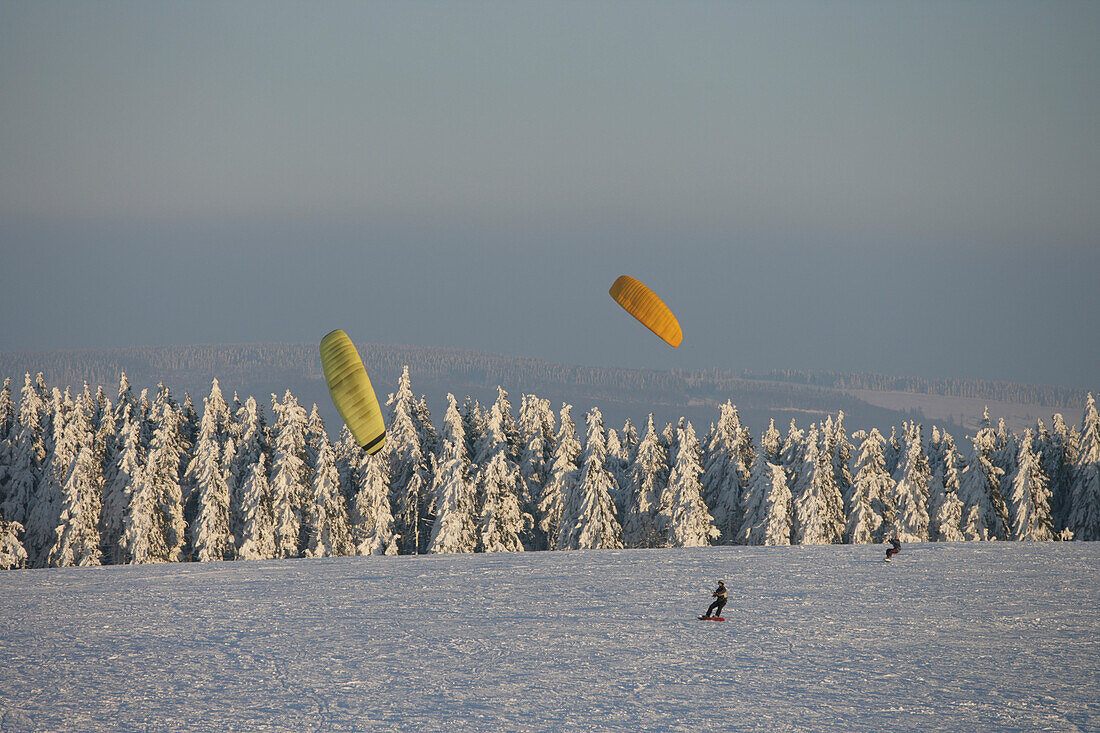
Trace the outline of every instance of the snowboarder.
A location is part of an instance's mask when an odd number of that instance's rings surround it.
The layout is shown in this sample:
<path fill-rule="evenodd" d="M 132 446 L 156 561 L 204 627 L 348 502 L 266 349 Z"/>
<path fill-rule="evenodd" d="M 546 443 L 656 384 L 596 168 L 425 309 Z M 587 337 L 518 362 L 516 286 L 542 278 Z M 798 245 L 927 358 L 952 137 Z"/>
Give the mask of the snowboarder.
<path fill-rule="evenodd" d="M 712 597 L 716 599 L 707 610 L 706 615 L 702 618 L 711 618 L 714 610 L 714 617 L 720 618 L 722 610 L 727 601 L 727 591 L 723 581 L 719 581 L 717 589 L 712 593 Z"/>
<path fill-rule="evenodd" d="M 896 534 L 889 540 L 891 547 L 886 552 L 886 560 L 889 561 L 896 554 L 900 551 L 901 544 Z"/>

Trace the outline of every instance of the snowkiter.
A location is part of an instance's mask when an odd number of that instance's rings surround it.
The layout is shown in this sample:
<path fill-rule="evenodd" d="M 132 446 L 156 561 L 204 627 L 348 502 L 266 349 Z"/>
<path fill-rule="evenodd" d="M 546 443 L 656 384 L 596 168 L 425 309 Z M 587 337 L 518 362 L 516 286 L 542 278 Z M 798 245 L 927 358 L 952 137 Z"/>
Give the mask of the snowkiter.
<path fill-rule="evenodd" d="M 727 591 L 723 581 L 719 581 L 718 586 L 711 596 L 716 599 L 708 609 L 704 618 L 710 618 L 714 610 L 714 617 L 721 617 L 721 613 L 727 601 Z"/>
<path fill-rule="evenodd" d="M 900 551 L 901 543 L 896 535 L 891 539 L 889 541 L 891 546 L 886 552 L 886 559 L 889 560 L 896 554 Z"/>

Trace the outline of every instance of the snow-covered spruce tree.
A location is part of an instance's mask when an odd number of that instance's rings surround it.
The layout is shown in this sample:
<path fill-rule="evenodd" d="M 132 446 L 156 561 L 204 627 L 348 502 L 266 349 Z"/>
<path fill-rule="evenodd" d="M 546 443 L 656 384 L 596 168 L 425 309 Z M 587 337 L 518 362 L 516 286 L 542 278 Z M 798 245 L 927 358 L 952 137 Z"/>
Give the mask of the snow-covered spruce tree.
<path fill-rule="evenodd" d="M 229 428 L 229 441 L 233 443 L 232 460 L 229 467 L 228 481 L 230 490 L 230 533 L 234 539 L 239 554 L 248 538 L 246 527 L 251 524 L 257 530 L 265 533 L 270 529 L 272 543 L 274 539 L 274 528 L 271 512 L 272 501 L 266 473 L 270 454 L 265 418 L 262 406 L 250 395 L 244 402 L 235 408 Z M 253 539 L 250 559 L 262 559 L 256 554 L 266 552 L 267 534 Z M 262 501 L 264 525 L 256 525 L 261 519 L 256 507 L 248 503 L 257 499 Z M 262 460 L 263 466 L 263 477 L 255 476 L 255 468 Z"/>
<path fill-rule="evenodd" d="M 233 559 L 236 548 L 230 525 L 230 481 L 231 458 L 226 455 L 229 444 L 230 417 L 228 406 L 222 395 L 217 379 L 213 379 L 210 396 L 206 398 L 192 458 L 184 476 L 197 500 L 197 514 L 190 528 L 193 560 L 210 561 Z"/>
<path fill-rule="evenodd" d="M 1100 540 L 1100 413 L 1098 413 L 1093 395 L 1089 392 L 1082 420 L 1077 459 L 1075 467 L 1073 485 L 1066 522 L 1066 526 L 1076 539 L 1088 541 Z"/>
<path fill-rule="evenodd" d="M 0 392 L 0 512 L 4 504 L 7 490 L 9 468 L 12 462 L 14 433 L 13 429 L 16 424 L 16 408 L 12 400 L 11 391 L 11 377 L 6 377 Z"/>
<path fill-rule="evenodd" d="M 467 445 L 467 453 L 474 462 L 486 431 L 487 418 L 484 410 L 478 401 L 467 395 L 460 411 L 462 416 Z"/>
<path fill-rule="evenodd" d="M 622 549 L 622 531 L 616 517 L 612 494 L 615 489 L 613 477 L 606 465 L 605 435 L 601 412 L 594 406 L 587 415 L 587 438 L 580 476 L 565 500 L 558 543 L 560 549 Z"/>
<path fill-rule="evenodd" d="M 883 453 L 886 464 L 885 467 L 890 475 L 895 475 L 902 456 L 902 447 L 897 434 L 896 426 L 891 426 L 891 434 L 885 443 Z"/>
<path fill-rule="evenodd" d="M 429 537 L 426 532 L 422 534 L 422 507 L 428 501 L 427 494 L 431 485 L 429 457 L 422 448 L 420 426 L 415 413 L 415 404 L 407 365 L 399 380 L 397 392 L 391 395 L 386 404 L 390 411 L 387 427 L 386 444 L 381 452 L 390 462 L 390 497 L 393 508 L 396 532 L 400 535 L 399 546 L 401 554 L 416 554 L 422 550 L 421 543 L 426 546 Z"/>
<path fill-rule="evenodd" d="M 130 503 L 125 516 L 123 532 L 120 542 L 124 562 L 135 564 L 157 562 L 176 562 L 182 560 L 186 527 L 183 515 L 181 479 L 181 465 L 185 458 L 187 448 L 182 423 L 182 413 L 171 397 L 170 391 L 162 385 L 151 411 L 152 422 L 155 426 L 147 461 L 130 496 Z"/>
<path fill-rule="evenodd" d="M 523 547 L 520 536 L 530 524 L 530 517 L 521 513 L 518 488 L 521 480 L 518 467 L 508 459 L 502 446 L 481 470 L 479 484 L 481 492 L 481 511 L 478 524 L 478 546 L 482 552 L 506 552 L 523 551 Z"/>
<path fill-rule="evenodd" d="M 835 483 L 832 468 L 832 456 L 827 450 L 819 430 L 812 425 L 805 439 L 805 458 L 794 500 L 794 538 L 796 544 L 837 544 L 843 541 L 845 522 L 843 500 Z"/>
<path fill-rule="evenodd" d="M 852 494 L 852 480 L 851 465 L 854 448 L 848 437 L 843 421 L 845 416 L 843 411 L 838 411 L 837 419 L 833 422 L 829 442 L 831 450 L 832 466 L 835 482 L 845 502 L 848 502 Z"/>
<path fill-rule="evenodd" d="M 749 436 L 741 423 L 735 406 L 728 399 L 720 408 L 719 417 L 706 447 L 702 479 L 703 496 L 719 534 L 719 544 L 733 544 L 738 536 L 742 519 L 742 496 L 749 479 L 749 468 L 752 464 L 751 447 L 745 445 Z"/>
<path fill-rule="evenodd" d="M 1043 472 L 1040 457 L 1033 448 L 1032 432 L 1028 429 L 1019 443 L 1019 453 L 1015 462 L 1016 470 L 1009 482 L 1011 489 L 1010 497 L 1013 521 L 1012 530 L 1012 540 L 1049 541 L 1054 539 L 1053 523 L 1050 508 L 1050 493 L 1047 488 L 1048 479 Z"/>
<path fill-rule="evenodd" d="M 638 445 L 630 475 L 630 505 L 623 523 L 624 542 L 627 547 L 638 548 L 659 547 L 662 543 L 662 538 L 657 530 L 657 514 L 660 508 L 660 499 L 668 483 L 670 472 L 667 455 L 655 428 L 652 413 L 648 417 L 645 434 Z"/>
<path fill-rule="evenodd" d="M 124 407 L 119 436 L 120 444 L 114 464 L 109 467 L 104 483 L 101 528 L 104 556 L 108 563 L 115 564 L 126 562 L 121 539 L 126 523 L 126 518 L 131 506 L 131 498 L 145 464 L 148 447 L 142 443 L 142 422 L 131 417 L 130 411 L 134 404 L 128 404 Z"/>
<path fill-rule="evenodd" d="M 523 550 L 520 537 L 533 527 L 533 518 L 522 511 L 519 502 L 526 492 L 516 459 L 519 439 L 507 393 L 498 386 L 498 398 L 490 410 L 477 462 L 478 506 L 480 510 L 478 524 L 479 548 L 487 552 Z"/>
<path fill-rule="evenodd" d="M 443 421 L 441 453 L 433 480 L 432 492 L 437 498 L 435 521 L 428 549 L 428 553 L 471 553 L 477 550 L 476 498 L 474 494 L 476 486 L 471 477 L 471 466 L 467 451 L 463 422 L 454 394 L 447 393 L 448 406 Z"/>
<path fill-rule="evenodd" d="M 974 453 L 973 457 L 960 479 L 960 498 L 964 504 L 964 519 L 963 534 L 981 539 L 998 540 L 1007 539 L 1009 523 L 1006 504 L 1001 493 L 1003 470 L 993 464 L 996 438 L 986 411 L 976 434 L 972 440 Z"/>
<path fill-rule="evenodd" d="M 61 490 L 62 500 L 59 523 L 55 531 L 55 540 L 48 552 L 47 565 L 54 567 L 75 566 L 98 566 L 102 563 L 101 538 L 99 532 L 103 480 L 102 463 L 96 449 L 88 415 L 79 403 L 66 423 L 65 443 L 80 446 L 76 458 L 72 463 Z"/>
<path fill-rule="evenodd" d="M 757 456 L 750 473 L 748 488 L 744 496 L 743 508 L 744 518 L 739 537 L 740 543 L 750 545 L 790 545 L 792 536 L 793 502 L 791 493 L 788 487 L 784 470 L 781 466 L 769 460 L 768 455 L 762 450 Z"/>
<path fill-rule="evenodd" d="M 261 452 L 240 484 L 240 507 L 241 525 L 237 558 L 244 560 L 273 559 L 276 555 L 276 535 L 271 510 L 271 491 L 267 476 L 266 454 Z"/>
<path fill-rule="evenodd" d="M 18 523 L 24 528 L 38 486 L 40 482 L 46 456 L 44 424 L 47 407 L 31 380 L 30 374 L 26 374 L 24 387 L 22 388 L 17 420 L 12 429 L 11 459 L 8 470 L 7 487 L 1 509 L 5 519 Z"/>
<path fill-rule="evenodd" d="M 306 550 L 306 557 L 320 557 L 343 556 L 355 554 L 349 524 L 347 510 L 339 483 L 339 473 L 336 466 L 335 451 L 327 440 L 318 445 L 317 461 L 313 471 L 313 494 L 308 506 L 307 527 L 308 544 Z"/>
<path fill-rule="evenodd" d="M 40 480 L 31 501 L 25 525 L 26 535 L 24 542 L 32 566 L 38 568 L 47 566 L 49 552 L 56 539 L 55 530 L 59 525 L 63 495 L 62 486 L 81 446 L 78 439 L 71 437 L 66 441 L 66 425 L 76 408 L 67 389 L 65 393 L 54 387 L 47 408 L 48 413 L 52 416 L 44 432 L 46 455 Z"/>
<path fill-rule="evenodd" d="M 672 470 L 666 490 L 662 494 L 657 520 L 658 529 L 663 536 L 663 545 L 669 547 L 697 547 L 709 545 L 720 536 L 702 496 L 700 449 L 693 427 L 688 422 L 685 428 L 678 430 L 677 440 L 679 447 L 676 462 Z"/>
<path fill-rule="evenodd" d="M 389 497 L 389 459 L 380 451 L 377 455 L 363 454 L 353 475 L 356 489 L 355 499 L 352 505 L 352 529 L 358 555 L 398 555 L 398 537 L 395 532 Z"/>
<path fill-rule="evenodd" d="M 923 449 L 922 426 L 913 422 L 905 425 L 903 437 L 903 457 L 897 472 L 895 490 L 897 513 L 895 528 L 897 537 L 903 542 L 923 542 L 929 539 L 929 519 L 928 510 L 929 490 L 931 477 L 928 467 L 928 461 Z"/>
<path fill-rule="evenodd" d="M 766 460 L 778 465 L 781 461 L 781 457 L 783 446 L 781 434 L 775 426 L 774 419 L 771 419 L 767 428 L 761 438 L 761 450 Z"/>
<path fill-rule="evenodd" d="M 962 532 L 964 506 L 958 495 L 960 488 L 960 469 L 962 459 L 957 450 L 953 437 L 945 431 L 939 434 L 934 427 L 934 438 L 932 442 L 933 456 L 929 457 L 932 470 L 930 494 L 930 539 L 934 541 L 958 542 L 968 539 Z"/>
<path fill-rule="evenodd" d="M 894 481 L 886 471 L 884 454 L 885 440 L 876 428 L 869 433 L 861 432 L 854 436 L 861 441 L 851 493 L 847 507 L 846 537 L 849 542 L 855 544 L 873 543 L 882 540 L 883 517 L 881 507 L 888 506 L 893 518 L 893 495 Z"/>
<path fill-rule="evenodd" d="M 311 486 L 306 448 L 307 434 L 307 414 L 288 389 L 282 403 L 272 394 L 272 408 L 277 417 L 273 432 L 273 455 L 271 469 L 272 516 L 275 528 L 276 558 L 298 557 L 304 548 L 298 547 L 303 519 L 303 508 Z"/>
<path fill-rule="evenodd" d="M 1016 460 L 1019 449 L 1017 436 L 1009 431 L 1005 419 L 1000 417 L 995 435 L 995 448 L 992 459 L 994 464 L 1001 468 L 1006 479 L 1014 475 L 1017 467 Z M 1008 515 L 1009 519 L 1008 527 L 1012 524 L 1011 511 Z"/>
<path fill-rule="evenodd" d="M 537 526 L 548 550 L 563 549 L 559 544 L 566 500 L 572 494 L 579 475 L 578 460 L 581 454 L 581 446 L 576 434 L 576 427 L 571 415 L 572 406 L 563 403 L 559 416 L 559 429 L 548 475 L 540 500 Z"/>
<path fill-rule="evenodd" d="M 1050 480 L 1048 487 L 1051 493 L 1051 506 L 1055 531 L 1059 532 L 1064 529 L 1071 502 L 1074 468 L 1079 450 L 1079 435 L 1068 427 L 1062 414 L 1053 414 L 1051 430 L 1040 443 L 1044 472 Z"/>
<path fill-rule="evenodd" d="M 533 395 L 524 395 L 518 424 L 522 446 L 519 457 L 519 467 L 525 493 L 521 500 L 521 509 L 533 518 L 538 516 L 538 500 L 542 495 L 548 476 L 555 443 L 555 419 L 548 400 L 538 398 Z M 545 549 L 545 538 L 534 522 L 522 539 L 525 546 L 534 549 Z"/>
<path fill-rule="evenodd" d="M 802 473 L 805 467 L 806 442 L 807 440 L 805 432 L 798 428 L 793 417 L 790 422 L 787 434 L 782 443 L 782 449 L 779 457 L 780 465 L 784 468 L 784 472 L 793 497 L 797 499 L 802 478 Z"/>
<path fill-rule="evenodd" d="M 624 453 L 617 430 L 607 429 L 605 437 L 605 444 L 607 452 L 607 466 L 615 481 L 616 493 L 611 496 L 616 508 L 616 515 L 620 517 L 624 516 L 630 499 L 629 492 L 629 463 L 624 457 Z"/>
<path fill-rule="evenodd" d="M 1054 520 L 1055 533 L 1060 533 L 1066 526 L 1066 515 L 1069 510 L 1069 501 L 1074 489 L 1074 464 L 1076 463 L 1080 437 L 1066 425 L 1066 420 L 1060 413 L 1056 413 L 1051 421 L 1051 430 L 1044 429 L 1041 421 L 1035 448 L 1042 454 L 1043 472 L 1050 481 L 1046 488 L 1051 492 L 1051 513 Z"/>

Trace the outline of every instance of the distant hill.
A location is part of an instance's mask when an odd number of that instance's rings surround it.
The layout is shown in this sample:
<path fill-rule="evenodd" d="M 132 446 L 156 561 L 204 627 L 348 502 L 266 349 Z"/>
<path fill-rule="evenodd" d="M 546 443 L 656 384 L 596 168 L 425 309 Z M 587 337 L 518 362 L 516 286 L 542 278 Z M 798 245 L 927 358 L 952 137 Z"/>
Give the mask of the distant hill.
<path fill-rule="evenodd" d="M 719 404 L 729 399 L 738 407 L 742 419 L 757 435 L 773 417 L 782 431 L 793 417 L 802 427 L 842 410 L 848 430 L 875 427 L 886 430 L 912 419 L 940 425 L 958 434 L 972 430 L 987 403 L 995 420 L 1003 416 L 1015 430 L 1061 410 L 1069 423 L 1077 422 L 1085 391 L 979 382 L 941 382 L 833 373 L 789 372 L 736 376 L 727 371 L 662 371 L 578 366 L 460 349 L 357 343 L 380 400 L 394 390 L 403 367 L 408 365 L 414 392 L 425 395 L 437 423 L 441 418 L 449 391 L 461 401 L 468 395 L 486 404 L 495 399 L 497 385 L 506 389 L 517 411 L 522 393 L 550 399 L 556 410 L 563 401 L 574 405 L 575 416 L 597 405 L 609 426 L 619 426 L 628 418 L 641 425 L 651 411 L 661 424 L 686 417 L 702 430 L 716 418 Z M 291 391 L 303 404 L 317 403 L 330 428 L 341 425 L 327 394 L 316 344 L 237 344 L 130 348 L 122 349 L 22 352 L 0 351 L 0 377 L 11 376 L 17 393 L 24 373 L 42 372 L 50 386 L 104 385 L 112 397 L 122 371 L 137 390 L 165 383 L 181 399 L 186 391 L 199 407 L 216 377 L 226 394 L 251 395 L 270 405 L 270 395 Z"/>

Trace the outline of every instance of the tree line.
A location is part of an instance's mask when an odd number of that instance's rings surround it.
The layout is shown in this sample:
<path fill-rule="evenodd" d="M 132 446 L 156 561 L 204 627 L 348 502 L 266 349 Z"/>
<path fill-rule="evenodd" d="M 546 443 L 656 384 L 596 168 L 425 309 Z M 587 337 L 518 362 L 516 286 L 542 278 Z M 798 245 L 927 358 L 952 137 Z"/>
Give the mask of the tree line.
<path fill-rule="evenodd" d="M 216 378 L 200 409 L 187 396 L 179 404 L 167 386 L 135 394 L 124 372 L 113 399 L 103 388 L 62 391 L 27 373 L 16 402 L 9 378 L 0 392 L 0 568 L 361 555 L 705 546 L 715 544 L 779 545 L 878 542 L 895 535 L 904 541 L 1100 539 L 1100 418 L 1090 393 L 1079 429 L 1057 414 L 1018 435 L 986 416 L 962 448 L 949 433 L 908 421 L 887 436 L 876 429 L 847 434 L 842 411 L 802 429 L 792 419 L 784 434 L 773 423 L 755 439 L 728 400 L 702 435 L 685 419 L 659 427 L 650 416 L 645 425 L 608 428 L 596 406 L 578 423 L 567 403 L 555 412 L 548 400 L 524 394 L 517 412 L 502 388 L 491 406 L 449 395 L 439 431 L 424 397 L 414 396 L 407 366 L 386 403 L 386 444 L 375 456 L 362 452 L 345 426 L 332 441 L 315 406 L 309 414 L 290 392 L 270 398 L 270 415 L 254 397 L 225 399 Z"/>
<path fill-rule="evenodd" d="M 1074 388 L 987 380 L 959 379 L 929 379 L 917 377 L 903 377 L 866 372 L 846 372 L 785 369 L 758 374 L 744 372 L 742 378 L 813 386 L 831 389 L 858 389 L 876 391 L 893 391 L 989 400 L 1058 407 L 1069 407 L 1080 403 L 1086 398 L 1086 391 Z"/>

